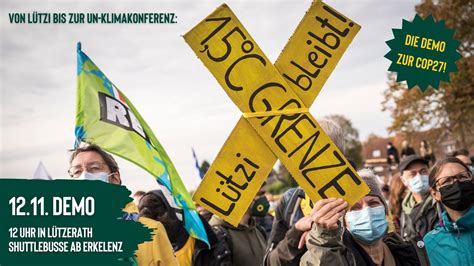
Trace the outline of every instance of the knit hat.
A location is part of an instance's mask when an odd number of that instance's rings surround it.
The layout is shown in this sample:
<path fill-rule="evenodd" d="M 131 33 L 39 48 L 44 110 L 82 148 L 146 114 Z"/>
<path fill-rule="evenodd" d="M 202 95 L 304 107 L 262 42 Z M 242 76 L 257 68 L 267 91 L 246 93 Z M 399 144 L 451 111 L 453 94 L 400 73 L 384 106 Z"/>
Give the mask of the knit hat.
<path fill-rule="evenodd" d="M 369 188 L 370 190 L 368 194 L 367 195 L 379 197 L 385 208 L 386 214 L 388 211 L 388 207 L 385 199 L 381 191 L 379 182 L 377 180 L 373 171 L 369 169 L 365 168 L 358 171 L 359 176 L 362 178 Z"/>

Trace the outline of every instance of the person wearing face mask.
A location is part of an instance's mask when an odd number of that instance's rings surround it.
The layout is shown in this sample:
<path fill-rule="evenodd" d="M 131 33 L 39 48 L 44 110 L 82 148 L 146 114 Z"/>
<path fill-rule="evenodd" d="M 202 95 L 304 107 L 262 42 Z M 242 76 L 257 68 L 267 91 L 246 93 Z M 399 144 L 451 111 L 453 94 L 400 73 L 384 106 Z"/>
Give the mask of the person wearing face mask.
<path fill-rule="evenodd" d="M 401 175 L 400 179 L 407 188 L 409 192 L 406 195 L 402 202 L 402 211 L 400 219 L 400 224 L 401 230 L 400 234 L 405 241 L 410 241 L 421 240 L 425 234 L 433 228 L 439 220 L 439 214 L 441 210 L 439 208 L 432 199 L 429 193 L 428 173 L 429 175 L 428 163 L 425 159 L 417 155 L 410 155 L 401 162 L 399 167 Z M 418 243 L 418 246 L 423 246 L 422 243 Z"/>
<path fill-rule="evenodd" d="M 96 145 L 92 144 L 80 147 L 73 151 L 70 157 L 70 167 L 68 171 L 71 178 L 75 180 L 95 180 L 120 185 L 121 179 L 118 165 L 113 157 Z M 152 241 L 148 241 L 139 245 L 134 257 L 123 259 L 137 265 L 179 265 L 173 253 L 170 241 L 162 224 L 156 221 L 146 218 L 140 218 L 134 213 L 126 210 L 137 210 L 132 200 L 124 209 L 124 214 L 121 219 L 138 221 L 147 227 L 153 230 Z"/>
<path fill-rule="evenodd" d="M 301 258 L 306 251 L 304 243 L 304 235 L 308 233 L 311 228 L 311 222 L 310 215 L 313 206 L 309 198 L 301 187 L 288 189 L 281 197 L 276 207 L 272 228 L 268 242 L 267 249 L 263 264 L 268 266 L 281 265 L 299 265 Z M 327 119 L 319 119 L 318 121 L 321 127 L 341 152 L 344 154 L 346 150 L 346 145 L 344 131 L 335 121 Z M 353 165 L 354 169 L 357 166 Z"/>
<path fill-rule="evenodd" d="M 99 147 L 99 146 L 91 144 L 86 146 L 80 147 L 73 151 L 70 158 L 70 167 L 68 171 L 71 178 L 79 180 L 97 180 L 114 184 L 121 184 L 119 168 L 114 158 Z"/>
<path fill-rule="evenodd" d="M 401 161 L 399 167 L 403 184 L 407 187 L 408 191 L 402 202 L 402 212 L 400 218 L 400 235 L 404 241 L 410 242 L 414 245 L 420 259 L 424 265 L 428 264 L 428 260 L 423 239 L 424 235 L 434 228 L 440 220 L 441 207 L 433 201 L 429 192 L 429 188 L 428 173 L 429 175 L 428 162 L 420 156 L 414 155 L 410 155 Z"/>
<path fill-rule="evenodd" d="M 388 223 L 387 219 L 388 209 L 373 172 L 367 169 L 363 169 L 358 172 L 370 189 L 369 193 L 348 209 L 348 204 L 341 199 L 331 198 L 317 201 L 311 213 L 312 229 L 306 237 L 307 252 L 302 256 L 300 265 L 385 265 L 389 266 L 400 265 L 421 265 L 412 245 L 406 243 L 394 232 L 388 233 Z"/>
<path fill-rule="evenodd" d="M 142 196 L 138 206 L 139 212 L 139 216 L 149 218 L 161 222 L 164 226 L 171 243 L 179 265 L 183 266 L 198 265 L 231 265 L 230 260 L 230 252 L 223 237 L 219 234 L 215 234 L 212 229 L 204 218 L 200 216 L 210 244 L 211 248 L 209 249 L 206 243 L 200 240 L 196 239 L 189 235 L 184 226 L 184 219 L 182 211 L 174 203 L 173 199 L 165 195 L 163 191 L 159 190 L 153 190 Z"/>
<path fill-rule="evenodd" d="M 269 205 L 268 201 L 264 195 L 257 195 L 254 199 L 251 205 L 241 220 L 238 226 L 236 227 L 224 221 L 214 214 L 209 222 L 210 224 L 216 232 L 226 232 L 227 234 L 226 240 L 231 249 L 232 265 L 239 266 L 261 265 L 265 254 L 266 246 L 266 233 L 264 228 L 257 224 L 255 217 L 263 217 L 268 213 Z"/>
<path fill-rule="evenodd" d="M 71 178 L 77 180 L 96 180 L 108 183 L 120 185 L 121 181 L 119 169 L 118 165 L 113 157 L 96 145 L 92 144 L 86 146 L 80 147 L 73 151 L 70 157 L 70 167 L 68 172 Z M 124 214 L 122 218 L 128 220 L 138 220 L 138 210 L 134 202 L 129 202 L 124 208 Z"/>
<path fill-rule="evenodd" d="M 431 265 L 474 265 L 474 184 L 473 175 L 467 165 L 457 158 L 452 157 L 448 157 L 435 164 L 429 176 L 430 192 L 434 200 L 441 203 L 445 209 L 442 215 L 442 223 L 424 237 L 426 247 Z"/>

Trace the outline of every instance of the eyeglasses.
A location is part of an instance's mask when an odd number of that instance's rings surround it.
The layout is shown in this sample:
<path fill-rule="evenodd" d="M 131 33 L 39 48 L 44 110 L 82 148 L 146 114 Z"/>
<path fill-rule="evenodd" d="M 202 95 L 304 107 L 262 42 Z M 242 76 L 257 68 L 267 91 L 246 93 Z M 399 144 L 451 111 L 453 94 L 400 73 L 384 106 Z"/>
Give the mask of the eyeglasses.
<path fill-rule="evenodd" d="M 452 176 L 448 176 L 439 178 L 432 187 L 436 189 L 437 190 L 439 190 L 441 187 L 454 184 L 455 181 L 460 182 L 472 182 L 473 180 L 472 174 L 470 172 L 466 171 L 467 172 L 462 172 L 456 175 Z"/>
<path fill-rule="evenodd" d="M 104 171 L 105 167 L 103 166 L 107 165 L 105 163 L 95 162 L 85 166 L 85 171 L 92 174 L 97 173 Z M 81 164 L 76 166 L 72 166 L 68 171 L 69 175 L 73 178 L 77 178 L 81 175 L 84 170 Z"/>

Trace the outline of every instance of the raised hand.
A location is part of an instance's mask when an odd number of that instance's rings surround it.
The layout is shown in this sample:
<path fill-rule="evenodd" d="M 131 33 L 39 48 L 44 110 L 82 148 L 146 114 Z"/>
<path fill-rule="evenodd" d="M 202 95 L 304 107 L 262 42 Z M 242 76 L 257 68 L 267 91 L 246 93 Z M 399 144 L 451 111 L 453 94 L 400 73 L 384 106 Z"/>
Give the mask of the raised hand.
<path fill-rule="evenodd" d="M 340 199 L 332 198 L 327 199 L 323 199 L 316 202 L 312 211 L 311 216 L 311 220 L 319 226 L 319 227 L 330 230 L 334 230 L 338 228 L 338 221 L 340 217 L 344 216 L 348 203 Z"/>

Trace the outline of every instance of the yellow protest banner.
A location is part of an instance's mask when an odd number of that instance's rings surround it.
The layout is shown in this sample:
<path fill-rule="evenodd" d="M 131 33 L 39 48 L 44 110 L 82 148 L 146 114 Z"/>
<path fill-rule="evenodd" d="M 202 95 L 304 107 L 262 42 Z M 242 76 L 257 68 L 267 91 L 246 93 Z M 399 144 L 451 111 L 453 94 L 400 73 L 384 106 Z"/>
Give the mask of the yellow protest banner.
<path fill-rule="evenodd" d="M 251 203 L 255 195 L 270 172 L 276 160 L 275 155 L 269 150 L 264 142 L 256 133 L 250 124 L 243 118 L 241 118 L 227 140 L 211 166 L 208 170 L 198 189 L 194 194 L 193 199 L 208 210 L 221 217 L 233 225 L 237 225 Z"/>
<path fill-rule="evenodd" d="M 310 107 L 342 56 L 360 29 L 359 25 L 324 3 L 320 1 L 314 1 L 307 12 L 278 58 L 274 65 L 286 80 L 288 84 L 303 102 L 306 106 Z"/>
<path fill-rule="evenodd" d="M 277 61 L 280 72 L 273 66 L 228 7 L 223 5 L 185 35 L 185 39 L 243 113 L 247 120 L 241 119 L 228 139 L 193 197 L 195 201 L 233 225 L 237 225 L 278 157 L 313 201 L 327 197 L 342 197 L 351 204 L 367 193 L 368 189 L 342 154 L 321 129 L 312 116 L 308 113 L 305 103 L 311 104 L 360 27 L 319 1 L 312 4 L 284 51 Z M 223 190 L 222 172 L 231 172 L 237 163 L 234 154 L 254 154 L 253 160 L 260 160 L 255 175 L 244 189 L 234 185 Z M 338 23 L 329 24 L 335 17 L 346 22 L 353 30 L 334 28 Z M 331 32 L 319 31 L 315 33 L 307 29 L 316 29 L 314 21 L 320 21 L 320 28 L 334 30 L 340 37 Z M 308 45 L 315 43 L 306 54 L 301 52 L 301 38 Z M 239 195 L 238 199 L 224 196 L 232 192 Z M 315 51 L 318 51 L 324 55 L 318 55 Z M 307 40 L 309 36 L 315 40 Z M 300 97 L 305 99 L 304 104 Z"/>

